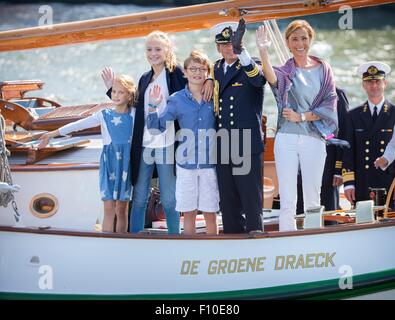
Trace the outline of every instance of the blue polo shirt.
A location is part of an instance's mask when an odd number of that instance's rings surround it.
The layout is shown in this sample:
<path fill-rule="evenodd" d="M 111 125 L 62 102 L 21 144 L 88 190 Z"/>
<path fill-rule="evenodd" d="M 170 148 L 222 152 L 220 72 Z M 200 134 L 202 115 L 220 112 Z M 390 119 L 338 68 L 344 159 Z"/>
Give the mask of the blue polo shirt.
<path fill-rule="evenodd" d="M 184 169 L 214 168 L 216 161 L 216 148 L 215 144 L 216 140 L 215 119 L 213 102 L 196 101 L 189 89 L 187 85 L 184 89 L 179 91 L 171 95 L 167 102 L 167 106 L 159 118 L 157 112 L 152 112 L 148 115 L 147 126 L 151 134 L 158 134 L 166 130 L 166 122 L 171 121 L 178 120 L 181 129 L 176 136 L 176 140 L 181 142 L 177 149 L 176 156 L 176 163 Z M 160 132 L 154 131 L 158 128 Z"/>

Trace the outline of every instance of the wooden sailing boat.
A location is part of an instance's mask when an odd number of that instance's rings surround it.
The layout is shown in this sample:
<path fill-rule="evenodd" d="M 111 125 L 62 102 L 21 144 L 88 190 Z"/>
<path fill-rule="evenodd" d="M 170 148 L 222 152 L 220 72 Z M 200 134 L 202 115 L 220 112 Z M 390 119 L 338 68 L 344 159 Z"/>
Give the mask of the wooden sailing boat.
<path fill-rule="evenodd" d="M 2 261 L 0 276 L 0 296 L 4 298 L 76 298 L 89 299 L 114 297 L 127 299 L 158 298 L 284 298 L 307 297 L 343 297 L 395 287 L 395 254 L 392 243 L 395 233 L 395 219 L 340 224 L 325 228 L 318 226 L 292 232 L 272 232 L 262 235 L 177 236 L 157 234 L 122 235 L 101 233 L 93 230 L 98 214 L 100 204 L 99 193 L 91 187 L 97 184 L 97 162 L 86 160 L 87 147 L 76 157 L 74 152 L 64 157 L 62 163 L 40 162 L 34 165 L 13 165 L 14 181 L 22 186 L 21 196 L 16 199 L 27 227 L 13 222 L 13 209 L 2 210 L 0 217 L 0 254 Z M 230 1 L 80 22 L 70 23 L 49 27 L 0 32 L 0 51 L 8 51 L 145 35 L 156 28 L 165 31 L 183 31 L 209 27 L 215 23 L 244 16 L 248 22 L 338 10 L 341 5 L 347 4 L 354 7 L 382 4 L 390 1 L 242 1 Z M 353 290 L 347 290 L 347 281 L 352 276 Z M 265 220 L 273 220 L 273 214 L 264 212 Z M 119 270 L 107 279 L 108 270 Z M 71 162 L 70 157 L 81 161 Z M 31 210 L 38 214 L 34 217 Z"/>

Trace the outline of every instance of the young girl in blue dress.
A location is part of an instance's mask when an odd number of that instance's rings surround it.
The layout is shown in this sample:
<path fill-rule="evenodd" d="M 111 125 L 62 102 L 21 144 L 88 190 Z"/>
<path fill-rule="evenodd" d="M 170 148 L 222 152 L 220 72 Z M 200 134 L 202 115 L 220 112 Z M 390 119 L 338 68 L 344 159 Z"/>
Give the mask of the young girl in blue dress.
<path fill-rule="evenodd" d="M 136 98 L 136 87 L 132 79 L 127 76 L 122 75 L 115 77 L 112 88 L 112 98 L 115 108 L 108 108 L 100 111 L 87 118 L 66 125 L 54 131 L 44 134 L 40 139 L 41 141 L 38 147 L 43 148 L 49 143 L 49 139 L 61 135 L 66 135 L 72 132 L 94 127 L 100 125 L 103 142 L 103 149 L 100 161 L 100 189 L 101 197 L 104 203 L 104 217 L 102 225 L 103 232 L 114 232 L 114 218 L 117 216 L 115 230 L 117 232 L 127 232 L 128 220 L 128 206 L 131 196 L 131 191 L 130 152 L 134 121 L 135 108 L 133 108 Z"/>

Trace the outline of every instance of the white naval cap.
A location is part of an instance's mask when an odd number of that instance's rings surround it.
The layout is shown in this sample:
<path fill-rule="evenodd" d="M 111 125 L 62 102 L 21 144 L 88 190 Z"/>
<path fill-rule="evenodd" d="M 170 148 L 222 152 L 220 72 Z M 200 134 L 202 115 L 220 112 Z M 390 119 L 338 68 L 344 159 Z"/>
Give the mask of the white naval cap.
<path fill-rule="evenodd" d="M 224 22 L 217 24 L 210 28 L 210 32 L 212 36 L 215 36 L 215 42 L 218 43 L 226 43 L 230 42 L 231 31 L 233 32 L 237 30 L 238 24 L 238 22 L 230 21 L 226 21 L 228 22 Z"/>
<path fill-rule="evenodd" d="M 391 69 L 389 65 L 385 63 L 378 61 L 369 61 L 364 63 L 359 66 L 357 71 L 359 76 L 364 80 L 369 80 L 382 79 L 386 77 L 386 75 L 390 73 Z"/>

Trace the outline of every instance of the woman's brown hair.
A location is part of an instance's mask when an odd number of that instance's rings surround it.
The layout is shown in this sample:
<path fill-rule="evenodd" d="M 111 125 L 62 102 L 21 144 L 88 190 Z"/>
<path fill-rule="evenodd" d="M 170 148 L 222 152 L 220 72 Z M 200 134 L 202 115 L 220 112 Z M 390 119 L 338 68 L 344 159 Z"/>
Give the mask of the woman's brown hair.
<path fill-rule="evenodd" d="M 288 25 L 285 31 L 285 39 L 288 40 L 288 39 L 293 32 L 301 28 L 306 30 L 311 41 L 312 40 L 313 40 L 315 36 L 315 32 L 314 30 L 309 23 L 305 20 L 295 20 Z"/>

